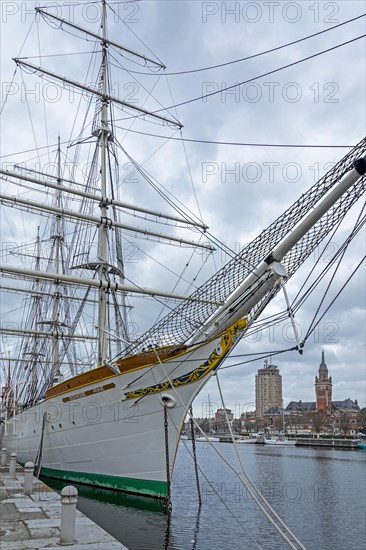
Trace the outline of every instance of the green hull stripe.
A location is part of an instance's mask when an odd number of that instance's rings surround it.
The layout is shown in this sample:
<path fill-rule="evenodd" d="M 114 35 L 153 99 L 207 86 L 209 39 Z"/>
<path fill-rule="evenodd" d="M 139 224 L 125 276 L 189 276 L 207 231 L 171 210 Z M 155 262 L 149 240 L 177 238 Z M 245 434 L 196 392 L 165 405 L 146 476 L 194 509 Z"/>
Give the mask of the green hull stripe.
<path fill-rule="evenodd" d="M 167 495 L 167 482 L 151 480 L 145 480 L 133 478 L 121 477 L 90 473 L 86 472 L 79 472 L 41 467 L 41 475 L 46 477 L 88 485 L 98 487 L 135 494 L 139 494 L 156 498 L 165 498 Z"/>

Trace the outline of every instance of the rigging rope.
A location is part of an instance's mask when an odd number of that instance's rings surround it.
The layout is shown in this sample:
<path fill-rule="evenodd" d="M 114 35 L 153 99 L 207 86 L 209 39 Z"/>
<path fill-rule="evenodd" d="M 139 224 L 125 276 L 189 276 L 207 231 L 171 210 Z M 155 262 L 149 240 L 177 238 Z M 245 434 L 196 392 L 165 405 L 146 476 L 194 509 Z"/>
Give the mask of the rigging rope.
<path fill-rule="evenodd" d="M 155 114 L 178 107 L 193 103 L 221 93 L 225 91 L 231 90 L 264 77 L 277 73 L 286 69 L 300 64 L 334 50 L 357 41 L 365 37 L 366 33 L 362 35 L 316 53 L 288 64 L 266 72 L 241 82 L 225 87 L 219 89 L 212 92 L 195 97 L 167 107 L 163 109 L 152 111 L 152 114 Z M 126 120 L 127 117 L 121 120 Z"/>
<path fill-rule="evenodd" d="M 293 550 L 297 550 L 297 547 L 289 540 L 287 536 L 276 523 L 264 506 L 268 508 L 274 517 L 282 526 L 298 545 L 301 550 L 306 550 L 304 546 L 300 543 L 296 537 L 274 510 L 265 498 L 256 487 L 255 485 L 243 468 L 243 475 L 247 478 L 249 485 L 244 482 L 241 476 L 224 456 L 212 443 L 194 418 L 191 416 L 196 427 L 229 468 L 237 477 L 239 481 L 251 496 L 261 510 L 280 535 L 289 545 Z M 171 380 L 165 368 L 164 364 L 159 359 L 159 363 L 172 390 L 186 412 L 186 414 L 189 414 L 189 406 L 186 406 L 177 390 Z M 263 504 L 259 501 L 262 500 Z"/>
<path fill-rule="evenodd" d="M 248 536 L 259 549 L 263 549 L 260 545 L 253 537 L 244 524 L 235 516 L 225 500 L 220 493 L 215 487 L 213 483 L 210 481 L 205 473 L 197 462 L 197 467 L 201 475 L 211 490 L 217 497 L 221 503 L 226 509 L 234 520 L 239 526 Z M 185 440 L 181 440 L 187 452 L 193 461 L 193 456 Z M 179 432 L 176 426 L 175 426 L 177 433 Z M 200 512 L 201 508 L 199 508 L 198 515 Z"/>
<path fill-rule="evenodd" d="M 219 145 L 240 146 L 244 147 L 277 148 L 298 148 L 302 149 L 311 148 L 320 149 L 324 148 L 341 149 L 349 149 L 353 147 L 353 145 L 325 144 L 327 145 L 313 144 L 291 144 L 257 143 L 232 142 L 224 141 L 218 141 L 198 139 L 191 139 L 183 138 L 186 142 L 202 143 L 206 144 Z M 36 151 L 38 152 L 44 149 L 54 148 L 58 144 L 56 143 L 45 146 L 41 146 L 36 148 L 19 151 L 4 155 L 0 155 L 0 159 L 11 157 L 15 157 L 16 155 L 28 153 Z M 153 137 L 169 140 L 176 140 L 180 141 L 182 138 L 177 138 L 152 134 L 150 133 L 142 132 L 118 126 L 114 127 L 130 132 Z M 70 141 L 63 141 L 60 145 L 70 145 Z"/>
<path fill-rule="evenodd" d="M 289 546 L 291 549 L 296 550 L 296 543 L 301 550 L 306 550 L 305 548 L 295 535 L 275 511 L 256 486 L 254 482 L 245 470 L 240 456 L 237 447 L 233 433 L 231 424 L 229 420 L 217 372 L 215 374 L 222 405 L 234 448 L 242 473 L 248 482 L 249 485 L 244 484 L 244 486 L 258 506 L 276 530 Z M 281 530 L 278 524 L 276 524 L 275 520 L 283 527 L 287 535 Z M 239 473 L 237 474 L 242 483 L 241 477 Z M 288 534 L 292 539 L 292 541 L 288 538 Z M 269 509 L 265 510 L 265 505 Z"/>
<path fill-rule="evenodd" d="M 319 324 L 333 304 L 344 289 L 359 269 L 366 258 L 366 256 L 364 256 L 360 261 L 347 279 L 328 306 L 325 310 L 321 317 L 319 319 L 316 324 L 315 324 L 310 328 L 309 329 L 303 341 L 304 344 L 311 334 Z"/>
<path fill-rule="evenodd" d="M 251 266 L 260 264 L 296 225 L 333 187 L 342 176 L 352 168 L 354 162 L 366 153 L 366 137 L 357 145 L 322 178 L 316 183 L 263 232 L 243 249 L 210 279 L 192 294 L 192 297 L 224 303 L 234 290 L 239 287 L 252 270 Z M 178 306 L 125 350 L 126 356 L 139 352 L 148 345 L 177 345 L 188 340 L 192 334 L 192 328 L 202 326 L 216 310 L 215 304 L 204 304 L 190 301 Z M 366 185 L 366 179 L 364 175 L 315 225 L 284 257 L 283 263 L 290 279 L 301 265 L 329 233 L 342 221 L 349 210 L 362 195 Z M 265 302 L 274 296 L 275 292 L 265 296 L 262 301 L 249 313 L 249 325 Z"/>
<path fill-rule="evenodd" d="M 365 207 L 363 207 L 355 224 L 354 228 L 350 234 L 342 244 L 332 258 L 327 264 L 314 282 L 310 286 L 308 290 L 303 294 L 305 295 L 299 297 L 299 292 L 293 302 L 294 306 L 294 310 L 298 310 L 308 298 L 309 296 L 315 289 L 317 287 L 339 257 L 343 257 L 349 245 L 365 224 L 366 222 L 366 216 L 361 217 L 362 212 Z M 320 304 L 314 316 L 315 320 L 315 318 L 326 295 L 324 295 Z M 320 255 L 313 269 L 321 262 L 322 255 Z M 330 282 L 333 280 L 335 273 L 334 274 Z M 305 284 L 301 287 L 304 288 Z M 336 269 L 337 272 L 339 266 Z"/>
<path fill-rule="evenodd" d="M 44 411 L 42 420 L 41 437 L 40 442 L 35 461 L 34 466 L 34 475 L 37 479 L 38 478 L 41 470 L 43 458 L 43 447 L 44 435 L 47 418 L 48 413 Z"/>
<path fill-rule="evenodd" d="M 201 68 L 171 72 L 164 72 L 164 76 L 172 76 L 196 73 L 220 68 L 252 59 L 277 51 L 302 42 L 314 37 L 321 35 L 337 28 L 348 24 L 364 17 L 366 14 L 362 14 L 331 27 L 285 44 L 254 54 L 245 57 L 214 65 L 202 67 Z M 130 71 L 139 74 L 149 76 L 154 76 L 154 73 L 150 73 L 134 71 Z"/>
<path fill-rule="evenodd" d="M 199 139 L 192 139 L 180 137 L 167 136 L 129 129 L 117 125 L 116 128 L 140 135 L 172 141 L 179 141 L 191 143 L 199 143 L 213 145 L 222 145 L 246 147 L 275 148 L 300 148 L 304 149 L 309 148 L 318 148 L 322 149 L 327 148 L 332 148 L 334 149 L 339 148 L 344 149 L 353 147 L 353 145 L 335 145 L 323 144 L 325 145 L 317 144 L 287 144 L 253 143 L 222 141 Z"/>

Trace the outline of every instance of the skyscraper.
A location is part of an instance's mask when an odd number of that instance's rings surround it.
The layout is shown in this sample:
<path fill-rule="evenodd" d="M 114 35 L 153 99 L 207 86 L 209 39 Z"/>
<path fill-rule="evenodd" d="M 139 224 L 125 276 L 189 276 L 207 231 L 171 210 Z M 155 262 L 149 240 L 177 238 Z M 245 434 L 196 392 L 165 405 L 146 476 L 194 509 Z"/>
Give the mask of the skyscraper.
<path fill-rule="evenodd" d="M 318 372 L 319 376 L 315 377 L 316 408 L 317 411 L 325 410 L 330 408 L 332 404 L 332 378 L 328 376 L 328 369 L 325 360 L 324 355 L 324 351 L 322 351 L 322 360 L 319 367 Z"/>
<path fill-rule="evenodd" d="M 274 406 L 282 407 L 282 377 L 279 373 L 278 367 L 265 361 L 263 368 L 258 370 L 256 377 L 256 412 L 257 416 L 261 416 L 265 411 Z"/>

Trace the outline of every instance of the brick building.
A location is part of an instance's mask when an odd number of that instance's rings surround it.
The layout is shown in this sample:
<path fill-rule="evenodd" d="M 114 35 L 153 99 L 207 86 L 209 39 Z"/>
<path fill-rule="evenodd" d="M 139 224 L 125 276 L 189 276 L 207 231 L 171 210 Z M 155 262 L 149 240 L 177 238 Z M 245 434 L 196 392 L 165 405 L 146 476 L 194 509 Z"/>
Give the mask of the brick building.
<path fill-rule="evenodd" d="M 327 366 L 325 362 L 324 351 L 322 351 L 322 359 L 318 371 L 318 376 L 315 377 L 316 410 L 319 412 L 326 410 L 330 410 L 332 406 L 332 378 L 328 376 L 328 370 Z"/>

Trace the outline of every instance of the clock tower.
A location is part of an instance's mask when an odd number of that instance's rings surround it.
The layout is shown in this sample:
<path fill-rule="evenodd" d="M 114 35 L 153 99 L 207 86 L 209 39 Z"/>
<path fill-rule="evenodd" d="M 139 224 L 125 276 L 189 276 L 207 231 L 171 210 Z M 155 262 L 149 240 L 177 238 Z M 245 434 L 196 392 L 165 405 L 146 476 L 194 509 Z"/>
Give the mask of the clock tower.
<path fill-rule="evenodd" d="M 317 411 L 328 410 L 331 408 L 332 402 L 332 378 L 328 376 L 328 369 L 324 357 L 324 351 L 322 351 L 322 360 L 319 367 L 318 372 L 318 376 L 315 377 L 316 408 Z"/>

